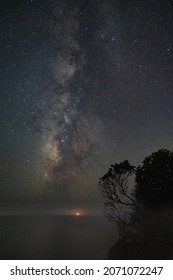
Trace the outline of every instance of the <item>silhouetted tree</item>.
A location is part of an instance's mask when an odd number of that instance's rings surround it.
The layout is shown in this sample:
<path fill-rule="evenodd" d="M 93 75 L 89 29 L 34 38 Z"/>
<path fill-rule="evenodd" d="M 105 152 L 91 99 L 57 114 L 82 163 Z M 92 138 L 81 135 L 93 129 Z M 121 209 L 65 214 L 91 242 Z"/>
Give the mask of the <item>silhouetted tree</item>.
<path fill-rule="evenodd" d="M 135 171 L 135 167 L 133 166 L 126 160 L 118 164 L 111 165 L 108 171 L 99 181 L 100 189 L 105 199 L 105 213 L 108 219 L 112 220 L 116 220 L 120 225 L 125 224 L 128 222 L 130 215 L 136 205 L 135 198 L 132 190 L 129 184 L 129 178 L 133 175 Z"/>
<path fill-rule="evenodd" d="M 168 206 L 173 206 L 173 153 L 166 149 L 162 149 L 158 151 L 151 154 L 152 155 L 145 158 L 141 166 L 138 167 L 136 171 L 136 180 L 135 195 L 137 200 L 144 205 L 148 206 L 157 207 L 163 205 L 161 204 L 165 204 Z"/>
<path fill-rule="evenodd" d="M 161 149 L 144 159 L 141 166 L 136 168 L 127 161 L 122 162 L 118 164 L 111 165 L 108 171 L 99 181 L 100 189 L 105 199 L 105 211 L 108 218 L 117 222 L 119 226 L 120 233 L 120 237 L 118 241 L 111 249 L 109 253 L 109 259 L 169 259 L 173 258 L 173 242 L 172 238 L 173 232 L 173 213 L 172 209 L 173 205 L 173 153 L 165 149 Z M 135 183 L 132 188 L 129 183 L 129 180 L 132 175 L 135 179 Z"/>

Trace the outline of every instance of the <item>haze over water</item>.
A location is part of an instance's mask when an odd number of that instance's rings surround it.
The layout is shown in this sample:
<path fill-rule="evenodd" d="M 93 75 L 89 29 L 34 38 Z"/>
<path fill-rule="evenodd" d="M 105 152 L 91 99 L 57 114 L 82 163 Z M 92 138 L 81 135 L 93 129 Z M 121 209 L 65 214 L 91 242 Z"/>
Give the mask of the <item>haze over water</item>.
<path fill-rule="evenodd" d="M 115 225 L 106 221 L 104 217 L 100 216 L 47 216 L 31 216 L 0 216 L 0 258 L 3 259 L 107 259 L 107 254 L 110 248 L 116 241 L 118 237 L 117 229 Z"/>

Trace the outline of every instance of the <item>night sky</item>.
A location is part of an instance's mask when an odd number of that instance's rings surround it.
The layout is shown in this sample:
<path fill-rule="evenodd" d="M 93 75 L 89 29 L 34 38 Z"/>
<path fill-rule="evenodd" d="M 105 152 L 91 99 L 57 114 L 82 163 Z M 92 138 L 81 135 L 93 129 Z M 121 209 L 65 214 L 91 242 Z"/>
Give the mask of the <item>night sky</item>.
<path fill-rule="evenodd" d="M 160 148 L 173 149 L 173 5 L 172 1 L 162 0 L 129 1 L 107 0 L 61 0 L 17 0 L 13 1 L 1 0 L 0 17 L 1 38 L 0 49 L 0 87 L 1 105 L 0 116 L 0 156 L 1 174 L 0 197 L 0 213 L 6 213 L 24 210 L 31 213 L 35 211 L 58 213 L 72 213 L 77 210 L 86 213 L 96 213 L 103 210 L 103 202 L 98 187 L 98 179 L 106 173 L 110 164 L 128 159 L 132 165 L 139 165 L 145 157 Z"/>

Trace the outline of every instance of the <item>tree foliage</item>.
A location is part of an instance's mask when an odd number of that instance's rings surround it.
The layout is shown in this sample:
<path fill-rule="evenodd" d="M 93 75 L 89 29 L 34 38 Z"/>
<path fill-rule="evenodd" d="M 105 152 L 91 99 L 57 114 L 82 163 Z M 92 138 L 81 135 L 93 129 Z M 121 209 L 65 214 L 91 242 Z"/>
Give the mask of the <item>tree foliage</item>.
<path fill-rule="evenodd" d="M 123 215 L 127 217 L 129 213 L 137 207 L 147 206 L 158 207 L 163 205 L 161 204 L 166 204 L 168 206 L 173 206 L 173 153 L 168 150 L 164 149 L 160 149 L 144 159 L 141 166 L 136 167 L 132 165 L 126 160 L 118 164 L 116 163 L 109 168 L 107 173 L 99 180 L 100 189 L 105 199 L 105 208 L 106 214 L 108 218 L 122 221 Z M 129 180 L 131 176 L 135 177 L 135 185 L 130 187 Z"/>
<path fill-rule="evenodd" d="M 107 217 L 111 220 L 116 221 L 119 226 L 120 236 L 119 240 L 109 252 L 109 258 L 114 259 L 169 259 L 173 258 L 173 240 L 172 242 L 173 227 L 173 153 L 165 149 L 160 149 L 144 159 L 141 166 L 136 167 L 131 165 L 127 160 L 120 163 L 116 163 L 109 168 L 108 171 L 99 181 L 100 190 L 104 197 L 105 211 Z M 134 176 L 134 185 L 130 184 L 130 178 Z"/>
<path fill-rule="evenodd" d="M 126 160 L 118 164 L 111 165 L 111 166 L 106 174 L 101 178 L 100 177 L 99 183 L 101 191 L 105 199 L 105 212 L 107 217 L 111 220 L 117 219 L 115 220 L 118 222 L 123 223 L 127 222 L 128 219 L 131 212 L 132 208 L 136 205 L 134 196 L 132 191 L 128 183 L 129 178 L 133 175 L 135 171 L 135 167 L 133 166 Z"/>
<path fill-rule="evenodd" d="M 173 205 L 173 153 L 166 149 L 162 149 L 145 158 L 141 166 L 138 167 L 136 171 L 136 184 L 135 191 L 136 199 L 141 203 L 145 205 L 150 205 L 158 207 L 160 205 L 164 204 L 169 205 Z"/>

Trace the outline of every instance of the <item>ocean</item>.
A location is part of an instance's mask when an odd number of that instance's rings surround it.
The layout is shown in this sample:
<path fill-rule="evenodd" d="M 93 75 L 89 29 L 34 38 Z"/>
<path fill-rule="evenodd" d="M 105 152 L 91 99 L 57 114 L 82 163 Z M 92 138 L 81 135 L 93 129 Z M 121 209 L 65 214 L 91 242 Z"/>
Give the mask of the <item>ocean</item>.
<path fill-rule="evenodd" d="M 23 260 L 27 259 L 36 260 L 52 260 L 56 259 L 65 260 L 73 260 L 77 259 L 82 260 L 93 259 L 107 259 L 107 254 L 112 245 L 118 240 L 118 233 L 116 225 L 106 221 L 104 217 L 100 216 L 55 216 L 57 215 L 43 216 L 38 215 L 26 216 L 22 215 L 18 216 L 14 215 L 15 216 L 0 216 L 0 260 L 10 259 Z"/>

